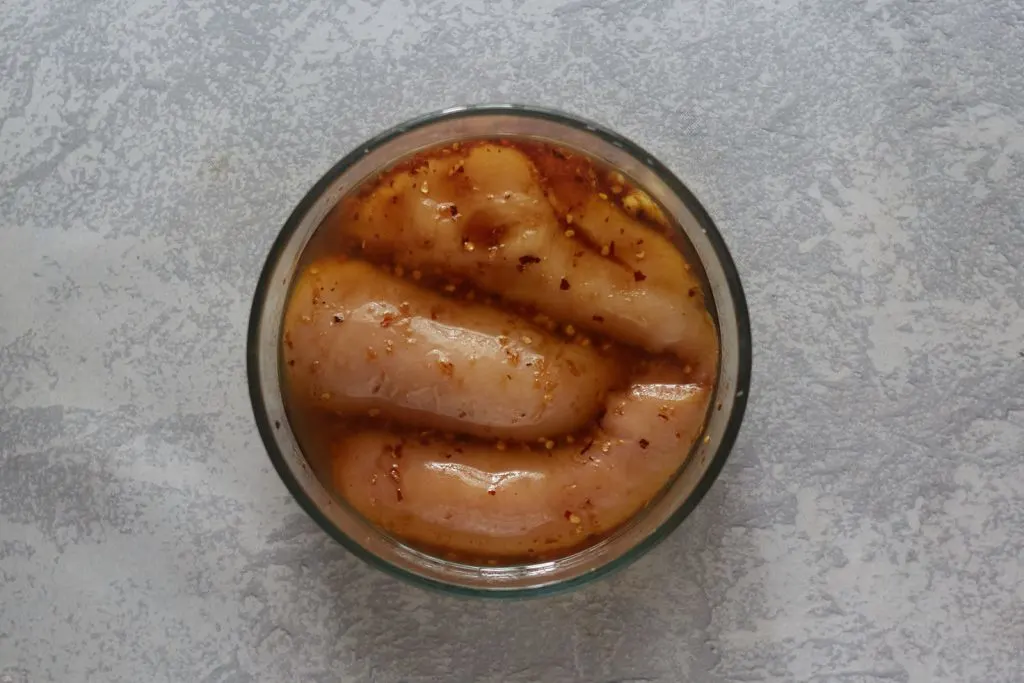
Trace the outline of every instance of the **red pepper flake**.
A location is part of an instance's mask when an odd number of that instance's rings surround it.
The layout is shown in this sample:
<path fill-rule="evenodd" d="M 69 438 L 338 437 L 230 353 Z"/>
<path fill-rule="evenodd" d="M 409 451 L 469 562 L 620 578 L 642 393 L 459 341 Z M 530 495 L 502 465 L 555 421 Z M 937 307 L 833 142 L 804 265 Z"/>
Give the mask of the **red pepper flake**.
<path fill-rule="evenodd" d="M 295 361 L 296 360 L 292 359 L 288 361 L 288 365 L 291 367 L 293 367 L 295 365 Z"/>
<path fill-rule="evenodd" d="M 492 496 L 496 495 L 496 490 L 494 489 L 488 489 L 487 493 Z"/>
<path fill-rule="evenodd" d="M 385 328 L 389 327 L 395 319 L 394 315 L 390 313 L 384 315 L 380 323 L 380 327 Z"/>
<path fill-rule="evenodd" d="M 604 321 L 604 317 L 600 315 L 592 315 L 592 320 L 596 322 L 603 323 Z"/>
<path fill-rule="evenodd" d="M 642 449 L 647 449 L 649 445 L 649 441 L 646 439 L 639 439 L 639 444 Z"/>
<path fill-rule="evenodd" d="M 612 241 L 609 244 L 609 256 L 614 258 L 615 254 L 615 243 L 616 242 Z"/>
<path fill-rule="evenodd" d="M 692 298 L 696 296 L 697 292 L 697 288 L 695 287 L 691 287 L 688 291 L 688 296 Z"/>
<path fill-rule="evenodd" d="M 402 502 L 404 498 L 402 491 L 400 487 L 396 487 L 396 494 L 397 500 L 398 502 Z"/>
<path fill-rule="evenodd" d="M 571 511 L 569 510 L 565 510 L 563 515 L 566 520 L 569 520 L 572 515 Z"/>
<path fill-rule="evenodd" d="M 280 429 L 281 425 L 280 421 L 276 420 L 275 420 L 274 424 L 276 429 Z"/>
<path fill-rule="evenodd" d="M 458 209 L 457 207 L 454 203 L 449 205 L 449 210 L 450 214 L 453 218 L 457 216 L 458 214 Z"/>
<path fill-rule="evenodd" d="M 344 315 L 343 315 L 339 313 L 335 313 L 332 318 L 332 324 L 337 323 L 341 323 L 345 321 Z"/>
<path fill-rule="evenodd" d="M 580 452 L 580 455 L 584 455 L 590 450 L 594 443 L 594 439 L 590 439 Z"/>
<path fill-rule="evenodd" d="M 447 360 L 441 360 L 438 364 L 442 374 L 448 377 L 453 376 L 454 366 L 452 362 Z"/>
<path fill-rule="evenodd" d="M 634 273 L 634 278 L 636 282 L 641 282 L 647 279 L 647 277 L 642 271 L 636 270 Z"/>
<path fill-rule="evenodd" d="M 569 290 L 570 288 L 570 284 L 567 279 L 563 277 L 560 282 L 560 288 L 562 291 Z"/>
<path fill-rule="evenodd" d="M 519 258 L 519 265 L 524 266 L 535 263 L 538 263 L 542 260 L 538 257 L 533 255 L 525 255 Z"/>

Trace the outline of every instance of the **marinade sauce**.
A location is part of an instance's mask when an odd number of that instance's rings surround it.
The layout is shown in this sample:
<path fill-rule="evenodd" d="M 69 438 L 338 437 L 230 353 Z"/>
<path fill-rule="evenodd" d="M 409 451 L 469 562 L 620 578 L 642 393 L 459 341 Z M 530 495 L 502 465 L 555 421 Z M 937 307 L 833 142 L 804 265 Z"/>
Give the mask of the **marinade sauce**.
<path fill-rule="evenodd" d="M 696 272 L 672 238 L 672 224 L 651 198 L 616 171 L 579 152 L 538 141 L 481 139 L 428 149 L 371 178 L 341 201 L 319 228 L 302 257 L 286 310 L 281 351 L 287 414 L 304 453 L 321 480 L 364 517 L 410 545 L 460 561 L 501 564 L 562 557 L 603 538 L 647 505 L 683 464 L 703 428 L 718 361 L 718 340 Z"/>

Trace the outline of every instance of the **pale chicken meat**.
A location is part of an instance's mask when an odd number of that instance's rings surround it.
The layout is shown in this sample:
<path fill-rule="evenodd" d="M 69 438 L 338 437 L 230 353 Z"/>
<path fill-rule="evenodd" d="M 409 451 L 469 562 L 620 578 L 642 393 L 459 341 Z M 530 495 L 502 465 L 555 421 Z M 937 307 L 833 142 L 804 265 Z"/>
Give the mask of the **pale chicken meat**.
<path fill-rule="evenodd" d="M 345 415 L 389 418 L 425 428 L 455 431 L 478 436 L 512 439 L 534 439 L 576 430 L 589 421 L 600 406 L 617 372 L 610 361 L 598 355 L 595 349 L 572 344 L 535 327 L 517 316 L 488 306 L 456 301 L 426 290 L 362 262 L 323 259 L 306 268 L 292 292 L 284 324 L 286 375 L 294 393 L 309 405 Z"/>
<path fill-rule="evenodd" d="M 584 229 L 579 232 L 558 217 L 541 186 L 537 169 L 526 155 L 511 147 L 484 143 L 457 154 L 432 159 L 410 169 L 394 172 L 367 197 L 334 213 L 331 227 L 362 248 L 368 257 L 389 259 L 410 268 L 443 270 L 513 302 L 529 304 L 551 317 L 653 352 L 669 352 L 696 363 L 716 345 L 714 329 L 682 259 L 656 255 L 668 240 L 621 212 L 606 213 L 616 219 L 613 228 L 630 228 L 629 238 L 617 243 L 614 236 L 593 226 L 605 217 L 597 206 L 587 208 Z M 634 258 L 639 251 L 651 252 L 646 261 Z M 646 250 L 636 243 L 646 238 L 652 244 Z"/>
<path fill-rule="evenodd" d="M 521 449 L 498 451 L 493 445 L 444 443 L 370 429 L 336 439 L 331 477 L 335 487 L 364 517 L 407 540 L 468 555 L 504 558 L 556 555 L 615 529 L 655 496 L 685 459 L 702 426 L 710 394 L 706 388 L 688 383 L 677 368 L 660 368 L 643 375 L 629 389 L 610 395 L 600 428 L 585 440 L 532 452 Z"/>

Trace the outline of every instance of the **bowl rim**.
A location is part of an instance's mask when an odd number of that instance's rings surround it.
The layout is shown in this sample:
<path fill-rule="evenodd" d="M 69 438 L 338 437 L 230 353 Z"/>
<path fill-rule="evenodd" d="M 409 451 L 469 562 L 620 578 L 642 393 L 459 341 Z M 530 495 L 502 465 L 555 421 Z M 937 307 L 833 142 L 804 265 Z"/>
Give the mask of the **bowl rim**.
<path fill-rule="evenodd" d="M 684 183 L 651 153 L 622 135 L 588 119 L 547 107 L 523 104 L 480 104 L 456 106 L 418 116 L 395 125 L 357 146 L 332 166 L 306 193 L 293 210 L 278 233 L 263 264 L 250 307 L 246 344 L 247 381 L 254 419 L 270 461 L 289 492 L 304 511 L 332 538 L 365 563 L 390 575 L 419 586 L 451 594 L 476 597 L 507 598 L 537 597 L 571 590 L 630 565 L 666 539 L 698 505 L 719 475 L 735 444 L 744 415 L 749 394 L 752 366 L 752 347 L 749 313 L 738 271 L 722 236 L 708 212 Z M 724 275 L 736 315 L 736 337 L 737 369 L 732 410 L 717 447 L 692 492 L 672 514 L 650 534 L 619 557 L 577 576 L 556 583 L 516 588 L 482 588 L 457 585 L 417 574 L 395 565 L 367 550 L 332 524 L 302 488 L 277 444 L 265 401 L 260 390 L 259 348 L 260 328 L 271 277 L 286 247 L 307 213 L 335 180 L 367 153 L 413 130 L 448 120 L 492 115 L 513 116 L 546 120 L 587 132 L 615 145 L 646 164 L 686 206 L 707 236 Z"/>

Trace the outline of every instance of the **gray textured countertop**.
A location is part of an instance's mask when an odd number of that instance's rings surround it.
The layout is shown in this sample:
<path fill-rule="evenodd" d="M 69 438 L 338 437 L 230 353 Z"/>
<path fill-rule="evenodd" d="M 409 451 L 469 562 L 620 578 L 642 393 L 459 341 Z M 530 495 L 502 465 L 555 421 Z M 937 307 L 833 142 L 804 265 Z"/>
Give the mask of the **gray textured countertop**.
<path fill-rule="evenodd" d="M 276 3 L 14 0 L 0 10 L 0 681 L 186 681 L 571 682 L 788 681 L 1024 681 L 1024 5 L 1020 0 L 706 1 L 450 2 L 386 0 L 378 12 L 361 0 Z M 299 510 L 269 466 L 250 415 L 243 362 L 248 305 L 264 254 L 294 203 L 331 163 L 368 136 L 410 116 L 456 102 L 533 101 L 596 118 L 650 148 L 691 186 L 719 223 L 743 274 L 753 321 L 755 361 L 752 400 L 737 448 L 705 502 L 665 544 L 626 571 L 571 595 L 522 603 L 466 602 L 410 588 L 364 566 L 333 543 Z"/>

